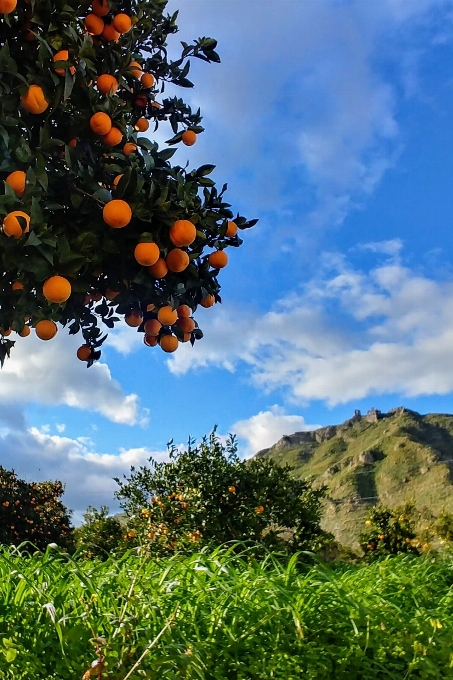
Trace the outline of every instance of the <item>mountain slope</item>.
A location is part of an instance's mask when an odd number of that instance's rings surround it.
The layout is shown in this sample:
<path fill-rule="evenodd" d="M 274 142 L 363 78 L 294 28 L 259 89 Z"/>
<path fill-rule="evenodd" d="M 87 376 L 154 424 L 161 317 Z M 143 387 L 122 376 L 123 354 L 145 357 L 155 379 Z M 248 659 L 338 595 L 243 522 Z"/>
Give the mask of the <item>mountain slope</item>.
<path fill-rule="evenodd" d="M 281 463 L 288 463 L 293 466 L 297 477 L 314 477 L 316 485 L 328 484 L 328 494 L 323 526 L 345 545 L 354 545 L 363 526 L 363 521 L 369 507 L 379 502 L 391 507 L 412 500 L 419 509 L 427 508 L 436 515 L 443 509 L 453 512 L 453 415 L 443 414 L 421 415 L 402 406 L 385 414 L 373 409 L 364 417 L 357 411 L 353 417 L 341 425 L 325 427 L 312 432 L 302 432 L 284 437 L 271 448 L 260 451 L 255 455 L 270 457 Z"/>

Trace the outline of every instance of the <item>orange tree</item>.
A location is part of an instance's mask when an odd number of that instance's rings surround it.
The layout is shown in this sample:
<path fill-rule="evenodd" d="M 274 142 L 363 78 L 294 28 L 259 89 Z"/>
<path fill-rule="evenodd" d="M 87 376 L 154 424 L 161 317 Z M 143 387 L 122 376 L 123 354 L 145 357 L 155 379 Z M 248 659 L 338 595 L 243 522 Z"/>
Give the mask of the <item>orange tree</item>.
<path fill-rule="evenodd" d="M 180 342 L 197 341 L 203 334 L 192 317 L 198 305 L 208 307 L 220 301 L 218 273 L 229 262 L 225 248 L 242 244 L 237 234 L 256 223 L 234 215 L 224 199 L 225 185 L 219 191 L 209 176 L 216 166 L 206 164 L 194 170 L 169 164 L 177 144 L 193 145 L 202 131 L 200 111 L 194 111 L 177 96 L 164 96 L 165 86 L 193 87 L 188 77 L 191 56 L 209 62 L 219 62 L 215 39 L 201 38 L 190 44 L 182 43 L 181 57 L 172 62 L 167 55 L 167 36 L 177 33 L 176 14 L 165 15 L 166 0 L 95 0 L 91 6 L 77 0 L 6 0 L 0 4 L 0 177 L 1 263 L 0 286 L 0 359 L 2 363 L 13 345 L 11 331 L 26 337 L 32 328 L 43 341 L 54 337 L 60 325 L 68 327 L 71 334 L 82 332 L 84 342 L 76 355 L 90 366 L 99 356 L 104 337 L 101 327 L 112 328 L 123 316 L 128 324 L 145 333 L 145 344 L 173 352 Z M 155 130 L 162 124 L 170 125 L 168 147 L 162 149 L 145 134 L 151 124 Z M 160 314 L 161 309 L 179 310 L 176 315 Z"/>
<path fill-rule="evenodd" d="M 116 495 L 128 517 L 128 538 L 131 545 L 137 542 L 149 546 L 152 552 L 165 554 L 177 550 L 184 551 L 200 545 L 216 545 L 229 541 L 251 541 L 265 544 L 270 548 L 285 547 L 292 551 L 316 548 L 324 533 L 320 530 L 321 504 L 325 489 L 314 489 L 309 481 L 294 479 L 291 466 L 280 466 L 270 459 L 256 458 L 245 461 L 238 458 L 235 437 L 230 437 L 224 446 L 214 432 L 198 446 L 191 440 L 186 451 L 180 451 L 171 443 L 169 450 L 169 463 L 159 463 L 150 458 L 150 465 L 131 469 L 131 476 L 115 479 L 119 486 Z"/>
<path fill-rule="evenodd" d="M 360 534 L 359 544 L 367 557 L 373 559 L 386 555 L 395 555 L 401 553 L 419 554 L 419 543 L 416 538 L 413 517 L 414 507 L 409 503 L 402 507 L 391 510 L 382 506 L 376 506 L 371 509 L 365 522 L 367 529 Z"/>
<path fill-rule="evenodd" d="M 70 519 L 68 511 L 60 499 L 64 491 L 63 485 L 59 481 L 51 482 L 29 483 L 18 478 L 14 471 L 9 471 L 0 466 L 0 544 L 13 545 L 18 545 L 25 541 L 29 541 L 40 550 L 44 550 L 48 544 L 54 542 L 64 548 L 71 548 L 73 543 Z"/>
<path fill-rule="evenodd" d="M 108 558 L 109 554 L 118 550 L 121 546 L 125 548 L 127 547 L 123 539 L 123 532 L 120 521 L 115 517 L 109 516 L 109 508 L 105 506 L 101 506 L 100 510 L 89 506 L 83 516 L 84 521 L 82 525 L 74 530 L 75 543 L 77 548 L 84 557 L 91 559 L 98 557 L 102 559 Z"/>

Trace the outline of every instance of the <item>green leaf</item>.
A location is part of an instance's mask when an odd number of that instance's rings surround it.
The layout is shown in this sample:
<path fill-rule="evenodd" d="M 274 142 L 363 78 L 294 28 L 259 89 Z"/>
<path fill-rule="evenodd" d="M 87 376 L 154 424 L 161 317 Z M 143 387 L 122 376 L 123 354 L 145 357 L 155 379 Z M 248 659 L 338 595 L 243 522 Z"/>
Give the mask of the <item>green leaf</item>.
<path fill-rule="evenodd" d="M 197 170 L 195 174 L 199 177 L 203 177 L 208 175 L 211 174 L 216 167 L 215 165 L 211 165 L 208 164 L 200 166 Z"/>
<path fill-rule="evenodd" d="M 31 223 L 34 228 L 43 224 L 44 220 L 43 214 L 38 200 L 35 196 L 32 199 L 31 211 L 30 215 Z"/>
<path fill-rule="evenodd" d="M 12 663 L 16 658 L 18 652 L 17 651 L 15 648 L 9 648 L 5 653 L 5 657 L 7 662 Z"/>

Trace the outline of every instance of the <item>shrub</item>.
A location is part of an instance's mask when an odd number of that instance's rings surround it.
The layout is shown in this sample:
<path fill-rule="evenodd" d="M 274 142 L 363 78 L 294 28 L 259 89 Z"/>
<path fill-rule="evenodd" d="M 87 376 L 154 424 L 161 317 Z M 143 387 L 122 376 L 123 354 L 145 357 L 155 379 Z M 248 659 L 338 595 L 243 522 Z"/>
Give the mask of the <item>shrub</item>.
<path fill-rule="evenodd" d="M 124 548 L 123 530 L 120 522 L 117 518 L 109 516 L 109 508 L 105 506 L 101 506 L 100 511 L 93 507 L 89 506 L 83 516 L 84 520 L 83 524 L 75 530 L 75 534 L 76 546 L 84 557 L 91 559 L 98 557 L 102 559 L 107 559 L 110 554 L 117 551 L 122 545 Z"/>
<path fill-rule="evenodd" d="M 404 553 L 420 554 L 419 547 L 419 542 L 416 538 L 413 518 L 414 506 L 408 503 L 402 507 L 391 510 L 380 505 L 371 509 L 365 522 L 367 529 L 361 533 L 359 540 L 360 545 L 366 556 L 373 559 L 385 555 L 393 555 Z"/>

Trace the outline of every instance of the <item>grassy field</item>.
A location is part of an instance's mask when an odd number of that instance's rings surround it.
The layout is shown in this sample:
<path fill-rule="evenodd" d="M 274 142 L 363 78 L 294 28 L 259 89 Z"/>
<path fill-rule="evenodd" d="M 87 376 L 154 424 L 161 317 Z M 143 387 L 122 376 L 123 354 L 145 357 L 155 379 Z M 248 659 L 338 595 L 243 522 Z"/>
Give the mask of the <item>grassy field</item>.
<path fill-rule="evenodd" d="M 348 680 L 428 678 L 453 678 L 453 561 L 433 561 L 427 558 L 394 558 L 369 566 L 344 565 L 334 570 L 312 561 L 310 567 L 295 558 L 280 564 L 272 555 L 258 562 L 241 558 L 224 549 L 214 553 L 157 561 L 130 554 L 120 560 L 101 563 L 77 561 L 51 548 L 45 554 L 27 557 L 11 550 L 0 552 L 0 678 L 15 680 L 79 680 L 97 657 L 93 638 L 105 638 L 97 643 L 107 662 L 100 678 L 119 680 L 124 678 L 251 680 L 277 679 L 290 680 L 298 678 Z"/>

